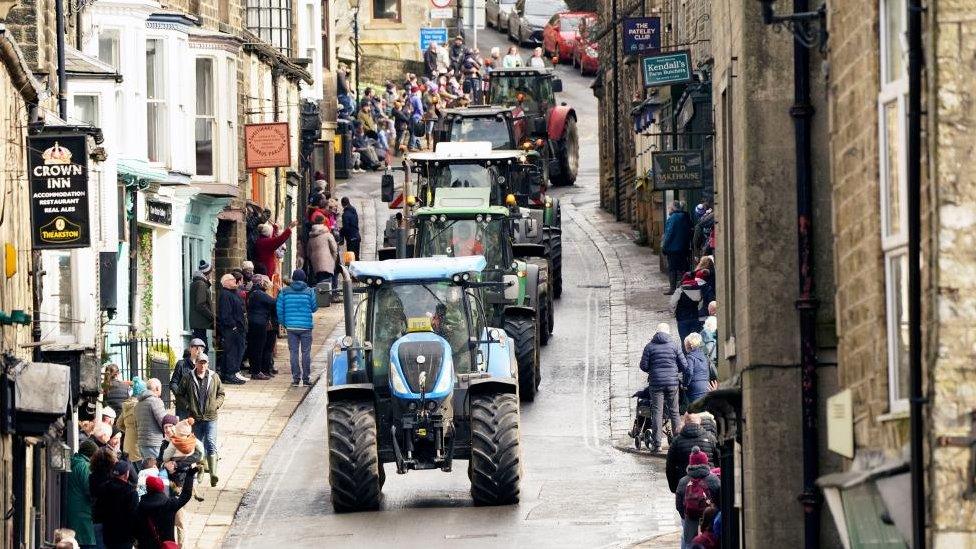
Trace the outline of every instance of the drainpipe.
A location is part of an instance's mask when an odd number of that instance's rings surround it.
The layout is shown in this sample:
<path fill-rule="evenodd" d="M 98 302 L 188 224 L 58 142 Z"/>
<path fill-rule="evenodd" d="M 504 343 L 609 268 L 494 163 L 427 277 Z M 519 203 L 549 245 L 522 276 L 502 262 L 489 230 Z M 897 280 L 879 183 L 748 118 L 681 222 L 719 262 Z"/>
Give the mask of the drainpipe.
<path fill-rule="evenodd" d="M 58 63 L 57 72 L 58 94 L 59 115 L 62 120 L 66 122 L 68 117 L 67 98 L 67 91 L 65 59 L 65 25 L 64 0 L 54 0 L 55 5 L 56 33 L 57 63 Z"/>
<path fill-rule="evenodd" d="M 923 384 L 921 336 L 921 277 L 920 268 L 921 246 L 920 220 L 921 182 L 921 77 L 923 59 L 922 36 L 922 9 L 921 0 L 909 0 L 907 9 L 908 73 L 909 81 L 907 123 L 907 192 L 908 222 L 908 277 L 910 420 L 910 470 L 913 549 L 925 549 L 927 540 L 925 526 L 926 512 L 924 466 L 924 442 L 923 407 L 926 401 L 923 395 Z"/>
<path fill-rule="evenodd" d="M 815 334 L 818 303 L 814 291 L 812 164 L 811 157 L 811 120 L 814 110 L 810 100 L 809 48 L 794 37 L 793 47 L 794 103 L 789 112 L 794 122 L 799 282 L 799 296 L 796 302 L 800 320 L 803 489 L 799 497 L 804 513 L 804 544 L 807 549 L 819 548 L 821 500 L 815 482 L 818 475 L 818 408 L 816 339 Z M 808 0 L 793 0 L 794 13 L 808 12 Z"/>
<path fill-rule="evenodd" d="M 277 62 L 271 71 L 272 81 L 273 122 L 279 122 L 279 110 L 280 102 L 278 84 L 280 73 Z M 276 167 L 274 171 L 275 197 L 275 205 L 273 213 L 275 218 L 278 217 L 281 206 L 280 202 L 281 198 L 280 183 L 280 168 Z"/>
<path fill-rule="evenodd" d="M 618 0 L 612 0 L 611 23 L 613 27 L 612 48 L 613 83 L 612 104 L 613 113 L 612 120 L 613 133 L 612 140 L 612 146 L 614 153 L 612 158 L 614 179 L 614 207 L 615 219 L 619 222 L 622 218 L 621 189 L 619 161 L 621 156 L 619 152 L 619 89 L 621 77 L 620 66 L 618 56 L 619 35 L 618 24 Z"/>

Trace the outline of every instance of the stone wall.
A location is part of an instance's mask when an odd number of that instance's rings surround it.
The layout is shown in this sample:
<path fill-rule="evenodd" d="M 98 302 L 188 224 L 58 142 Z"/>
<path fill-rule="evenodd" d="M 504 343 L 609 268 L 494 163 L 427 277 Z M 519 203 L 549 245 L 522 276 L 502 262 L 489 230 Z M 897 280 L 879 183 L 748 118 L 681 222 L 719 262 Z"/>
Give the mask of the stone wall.
<path fill-rule="evenodd" d="M 363 85 L 368 83 L 382 87 L 386 80 L 391 80 L 395 82 L 401 82 L 407 72 L 423 76 L 424 67 L 422 62 L 404 58 L 387 57 L 379 55 L 363 55 L 360 60 L 361 64 L 360 73 L 360 80 Z M 354 85 L 354 78 L 350 75 L 349 82 L 350 86 Z"/>
<path fill-rule="evenodd" d="M 929 27 L 925 43 L 931 47 L 929 54 L 928 90 L 936 90 L 928 99 L 929 125 L 927 129 L 929 182 L 923 189 L 923 248 L 923 312 L 927 311 L 922 334 L 928 345 L 922 360 L 928 364 L 929 397 L 927 430 L 930 447 L 931 468 L 928 478 L 931 495 L 929 508 L 933 547 L 976 547 L 976 501 L 962 497 L 968 482 L 967 467 L 972 467 L 970 452 L 967 448 L 938 446 L 936 439 L 941 436 L 969 436 L 972 425 L 971 411 L 976 410 L 976 229 L 976 175 L 973 170 L 973 153 L 976 148 L 976 67 L 972 63 L 976 42 L 976 23 L 971 2 L 943 1 L 929 3 Z"/>

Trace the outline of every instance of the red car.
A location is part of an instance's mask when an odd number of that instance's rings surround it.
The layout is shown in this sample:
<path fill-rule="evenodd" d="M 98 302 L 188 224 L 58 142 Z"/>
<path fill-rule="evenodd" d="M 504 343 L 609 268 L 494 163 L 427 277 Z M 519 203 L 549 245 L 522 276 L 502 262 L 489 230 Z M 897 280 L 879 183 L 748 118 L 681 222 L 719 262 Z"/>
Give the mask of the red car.
<path fill-rule="evenodd" d="M 578 36 L 577 31 L 582 21 L 589 17 L 596 18 L 596 14 L 591 12 L 565 12 L 554 14 L 543 30 L 543 49 L 546 56 L 550 56 L 564 62 L 573 60 L 573 52 Z"/>
<path fill-rule="evenodd" d="M 578 28 L 578 34 L 573 51 L 572 61 L 574 66 L 579 66 L 582 75 L 595 74 L 599 68 L 599 42 L 591 39 L 591 35 L 595 35 L 597 19 L 594 14 L 583 19 Z"/>

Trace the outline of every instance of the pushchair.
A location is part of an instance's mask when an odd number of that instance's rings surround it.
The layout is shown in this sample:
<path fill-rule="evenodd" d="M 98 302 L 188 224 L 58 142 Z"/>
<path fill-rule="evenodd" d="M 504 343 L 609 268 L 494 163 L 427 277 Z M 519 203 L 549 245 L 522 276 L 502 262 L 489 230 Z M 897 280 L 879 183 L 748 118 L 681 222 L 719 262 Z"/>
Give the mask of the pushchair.
<path fill-rule="evenodd" d="M 652 449 L 652 419 L 650 395 L 650 389 L 648 387 L 636 392 L 631 397 L 637 399 L 634 423 L 632 429 L 628 434 L 634 439 L 635 449 L 640 450 L 642 442 L 647 449 Z M 662 430 L 670 445 L 673 439 L 673 429 L 668 418 L 669 415 L 662 412 Z"/>

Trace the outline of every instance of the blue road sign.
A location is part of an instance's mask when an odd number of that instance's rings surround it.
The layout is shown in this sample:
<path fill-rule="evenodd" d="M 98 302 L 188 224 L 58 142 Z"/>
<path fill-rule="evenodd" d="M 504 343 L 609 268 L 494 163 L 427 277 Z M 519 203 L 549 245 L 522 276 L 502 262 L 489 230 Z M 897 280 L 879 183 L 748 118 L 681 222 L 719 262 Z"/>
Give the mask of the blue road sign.
<path fill-rule="evenodd" d="M 448 41 L 448 29 L 445 27 L 420 27 L 419 41 L 421 51 L 426 50 L 432 42 L 443 44 Z"/>

